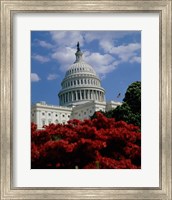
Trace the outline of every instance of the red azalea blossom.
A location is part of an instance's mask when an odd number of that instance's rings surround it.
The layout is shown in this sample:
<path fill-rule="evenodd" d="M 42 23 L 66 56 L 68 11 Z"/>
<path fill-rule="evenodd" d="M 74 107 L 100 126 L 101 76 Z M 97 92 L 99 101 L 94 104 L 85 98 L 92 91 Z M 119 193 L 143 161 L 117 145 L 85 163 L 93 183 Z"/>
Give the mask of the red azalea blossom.
<path fill-rule="evenodd" d="M 47 126 L 44 126 L 44 130 L 37 130 L 37 126 L 33 123 L 31 125 L 31 160 L 32 168 L 42 169 L 51 168 L 55 169 L 59 168 L 64 169 L 76 169 L 74 168 L 83 169 L 137 169 L 141 168 L 141 134 L 139 131 L 139 127 L 127 123 L 123 121 L 119 121 L 117 122 L 113 119 L 106 118 L 101 112 L 97 112 L 97 117 L 92 120 L 87 119 L 83 121 L 77 120 L 78 119 L 71 120 L 66 124 L 51 124 Z"/>

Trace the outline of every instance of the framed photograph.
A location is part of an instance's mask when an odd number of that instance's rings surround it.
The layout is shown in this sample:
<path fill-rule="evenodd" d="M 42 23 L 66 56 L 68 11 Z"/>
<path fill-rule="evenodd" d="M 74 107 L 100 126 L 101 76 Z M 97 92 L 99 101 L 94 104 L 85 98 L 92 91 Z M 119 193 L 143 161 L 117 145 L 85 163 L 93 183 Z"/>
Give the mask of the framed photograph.
<path fill-rule="evenodd" d="M 33 1 L 1 1 L 1 131 L 1 199 L 155 199 L 170 200 L 172 191 L 171 157 L 172 151 L 172 135 L 171 77 L 172 45 L 171 14 L 172 6 L 170 1 L 144 1 L 140 0 L 134 1 Z"/>

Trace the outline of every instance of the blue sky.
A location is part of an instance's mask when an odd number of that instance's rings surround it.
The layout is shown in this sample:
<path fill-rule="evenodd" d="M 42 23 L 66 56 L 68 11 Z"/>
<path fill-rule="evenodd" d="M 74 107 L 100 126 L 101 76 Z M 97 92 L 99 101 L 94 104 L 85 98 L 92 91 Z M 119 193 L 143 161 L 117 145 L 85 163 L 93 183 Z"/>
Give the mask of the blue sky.
<path fill-rule="evenodd" d="M 47 104 L 57 105 L 59 104 L 58 93 L 61 88 L 61 82 L 65 75 L 66 70 L 74 63 L 75 59 L 76 46 L 78 41 L 80 42 L 80 48 L 83 53 L 84 60 L 94 68 L 101 80 L 102 86 L 106 92 L 105 96 L 107 101 L 111 100 L 116 101 L 122 101 L 124 97 L 127 88 L 132 82 L 141 80 L 141 31 L 32 31 L 31 34 L 31 98 L 32 104 L 41 101 L 46 101 Z M 121 95 L 118 99 L 117 97 L 120 92 Z"/>

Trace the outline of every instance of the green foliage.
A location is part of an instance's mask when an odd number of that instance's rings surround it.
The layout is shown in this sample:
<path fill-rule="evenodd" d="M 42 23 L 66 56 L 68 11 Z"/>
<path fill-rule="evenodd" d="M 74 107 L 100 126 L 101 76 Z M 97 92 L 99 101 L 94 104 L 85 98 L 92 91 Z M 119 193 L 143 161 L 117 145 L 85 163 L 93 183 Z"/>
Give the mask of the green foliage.
<path fill-rule="evenodd" d="M 122 100 L 127 103 L 131 109 L 133 113 L 141 113 L 141 82 L 137 81 L 137 82 L 132 83 L 128 88 L 126 92 L 125 96 L 126 97 Z"/>
<path fill-rule="evenodd" d="M 137 126 L 141 127 L 141 82 L 137 81 L 137 82 L 132 83 L 128 88 L 125 94 L 125 96 L 123 100 L 123 104 L 120 106 L 119 106 L 113 110 L 106 112 L 101 112 L 108 118 L 115 118 L 116 121 L 118 121 L 122 120 L 130 124 L 133 124 Z M 91 117 L 92 119 L 96 117 L 95 114 Z"/>
<path fill-rule="evenodd" d="M 113 113 L 112 117 L 116 119 L 116 121 L 118 121 L 122 120 L 130 124 L 133 124 L 137 126 L 141 127 L 141 113 L 134 113 L 131 108 L 128 104 L 124 102 L 121 106 L 119 106 L 111 112 Z"/>

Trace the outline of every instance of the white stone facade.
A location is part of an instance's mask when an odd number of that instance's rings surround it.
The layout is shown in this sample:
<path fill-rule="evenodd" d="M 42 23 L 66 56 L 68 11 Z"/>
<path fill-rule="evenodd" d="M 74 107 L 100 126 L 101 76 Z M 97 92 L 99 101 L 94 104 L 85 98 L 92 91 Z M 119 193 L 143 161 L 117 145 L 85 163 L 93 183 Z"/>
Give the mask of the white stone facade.
<path fill-rule="evenodd" d="M 79 46 L 79 42 L 77 45 L 76 60 L 73 65 L 71 65 L 67 71 L 65 76 L 61 84 L 62 88 L 58 94 L 59 98 L 59 102 L 60 106 L 55 106 L 47 105 L 46 102 L 42 102 L 32 105 L 31 112 L 31 121 L 37 124 L 38 128 L 42 128 L 42 126 L 47 125 L 51 123 L 65 123 L 71 119 L 78 119 L 82 120 L 88 118 L 93 115 L 95 111 L 107 111 L 111 110 L 115 108 L 122 103 L 111 101 L 106 104 L 105 97 L 105 90 L 101 87 L 101 83 L 99 78 L 96 74 L 93 68 L 85 62 L 83 61 L 82 56 L 83 53 L 81 52 Z"/>
<path fill-rule="evenodd" d="M 58 123 L 65 123 L 71 118 L 72 108 L 59 106 L 48 105 L 44 102 L 39 102 L 41 103 L 37 103 L 34 105 L 32 105 L 31 112 L 31 121 L 37 124 L 37 126 L 39 129 L 46 125 L 53 123 L 57 124 Z"/>

